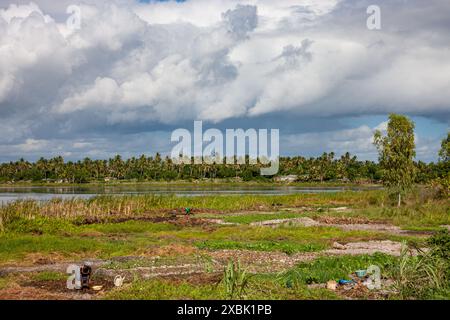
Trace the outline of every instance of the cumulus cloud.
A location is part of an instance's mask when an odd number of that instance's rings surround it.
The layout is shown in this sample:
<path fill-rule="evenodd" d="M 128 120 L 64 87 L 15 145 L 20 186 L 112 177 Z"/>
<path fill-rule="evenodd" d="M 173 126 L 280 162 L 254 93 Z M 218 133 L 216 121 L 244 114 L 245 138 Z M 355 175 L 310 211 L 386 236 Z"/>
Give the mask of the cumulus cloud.
<path fill-rule="evenodd" d="M 109 139 L 120 130 L 124 133 L 146 133 L 198 119 L 217 124 L 235 119 L 254 119 L 282 114 L 293 120 L 308 117 L 339 118 L 363 115 L 377 115 L 397 112 L 437 119 L 449 123 L 450 82 L 450 4 L 439 0 L 423 1 L 379 1 L 382 11 L 382 30 L 371 31 L 366 28 L 366 9 L 371 1 L 335 0 L 190 0 L 180 3 L 173 1 L 142 3 L 130 0 L 98 1 L 85 0 L 81 4 L 81 30 L 68 30 L 65 22 L 70 1 L 52 2 L 43 0 L 36 3 L 0 1 L 0 141 L 4 153 L 9 153 L 7 144 L 13 144 L 23 151 L 45 150 L 55 145 L 41 145 L 39 141 L 54 138 L 65 142 L 67 149 L 83 150 L 77 139 Z M 365 136 L 372 129 L 367 126 L 341 132 L 351 151 L 364 144 L 357 135 Z M 301 136 L 311 141 L 320 140 L 320 136 Z M 105 142 L 98 148 L 107 148 Z"/>

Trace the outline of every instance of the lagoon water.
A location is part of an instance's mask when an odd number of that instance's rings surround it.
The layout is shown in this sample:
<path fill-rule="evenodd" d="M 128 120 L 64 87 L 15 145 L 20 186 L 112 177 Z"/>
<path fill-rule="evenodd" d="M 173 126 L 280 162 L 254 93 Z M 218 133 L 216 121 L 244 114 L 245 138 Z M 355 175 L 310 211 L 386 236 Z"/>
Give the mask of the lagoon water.
<path fill-rule="evenodd" d="M 68 199 L 79 198 L 86 199 L 101 195 L 129 195 L 148 194 L 165 195 L 188 196 L 219 195 L 241 195 L 245 194 L 254 195 L 281 195 L 305 193 L 339 192 L 349 190 L 364 190 L 368 187 L 309 187 L 293 186 L 271 185 L 169 185 L 159 185 L 137 184 L 134 185 L 94 186 L 26 186 L 0 187 L 0 204 L 5 204 L 16 200 L 33 199 L 31 200 L 45 201 L 57 198 L 62 199 Z"/>

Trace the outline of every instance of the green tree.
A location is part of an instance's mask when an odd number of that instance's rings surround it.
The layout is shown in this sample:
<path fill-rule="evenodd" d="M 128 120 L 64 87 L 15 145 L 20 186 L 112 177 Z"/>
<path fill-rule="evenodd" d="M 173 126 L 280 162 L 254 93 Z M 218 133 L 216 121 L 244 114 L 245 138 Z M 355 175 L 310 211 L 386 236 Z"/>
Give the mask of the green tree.
<path fill-rule="evenodd" d="M 448 132 L 447 135 L 447 137 L 443 139 L 441 144 L 441 148 L 439 152 L 439 157 L 442 162 L 446 162 L 450 161 L 450 132 Z"/>
<path fill-rule="evenodd" d="M 383 174 L 383 184 L 392 192 L 398 193 L 398 206 L 401 206 L 401 196 L 413 185 L 415 174 L 415 168 L 413 160 L 416 154 L 415 149 L 414 132 L 415 124 L 407 117 L 402 115 L 390 114 L 387 129 L 387 135 L 383 136 L 379 130 L 375 131 L 374 141 L 379 153 L 379 161 Z"/>
<path fill-rule="evenodd" d="M 448 132 L 447 137 L 443 139 L 441 144 L 441 148 L 439 152 L 439 161 L 437 165 L 438 169 L 439 175 L 436 181 L 439 187 L 441 195 L 445 198 L 447 198 L 449 193 L 450 187 L 450 132 Z"/>

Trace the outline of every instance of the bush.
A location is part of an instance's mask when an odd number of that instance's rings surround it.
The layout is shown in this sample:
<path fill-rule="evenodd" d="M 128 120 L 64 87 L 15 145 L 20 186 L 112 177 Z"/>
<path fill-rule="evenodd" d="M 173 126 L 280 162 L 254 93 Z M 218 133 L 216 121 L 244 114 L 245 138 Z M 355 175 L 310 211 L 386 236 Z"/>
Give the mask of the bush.
<path fill-rule="evenodd" d="M 227 295 L 230 299 L 242 299 L 242 298 L 249 283 L 249 277 L 246 271 L 242 269 L 239 261 L 235 263 L 232 259 L 225 268 L 224 271 L 223 280 L 225 287 Z"/>
<path fill-rule="evenodd" d="M 448 297 L 450 290 L 450 262 L 449 258 L 450 250 L 450 236 L 448 231 L 444 230 L 437 233 L 427 241 L 428 247 L 424 250 L 416 249 L 412 250 L 404 245 L 397 268 L 395 268 L 393 274 L 395 282 L 395 286 L 398 291 L 399 295 L 402 299 L 432 299 Z M 418 250 L 419 254 L 414 256 L 415 250 Z"/>

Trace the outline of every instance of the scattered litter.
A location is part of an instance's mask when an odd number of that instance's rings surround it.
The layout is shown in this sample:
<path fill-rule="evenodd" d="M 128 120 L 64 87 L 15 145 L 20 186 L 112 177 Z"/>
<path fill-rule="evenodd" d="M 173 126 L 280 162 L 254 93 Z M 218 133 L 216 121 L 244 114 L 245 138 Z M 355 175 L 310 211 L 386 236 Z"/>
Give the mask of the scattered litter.
<path fill-rule="evenodd" d="M 334 208 L 331 208 L 328 210 L 338 212 L 348 211 L 350 209 L 347 207 L 338 207 Z"/>
<path fill-rule="evenodd" d="M 190 215 L 192 213 L 192 209 L 188 207 L 186 207 L 185 210 L 186 215 Z"/>
<path fill-rule="evenodd" d="M 367 270 L 356 270 L 355 273 L 356 274 L 358 278 L 362 278 L 366 276 L 367 272 Z"/>
<path fill-rule="evenodd" d="M 237 225 L 237 223 L 227 222 L 223 221 L 225 220 L 219 219 L 204 219 L 205 222 L 213 224 L 224 225 Z"/>
<path fill-rule="evenodd" d="M 355 290 L 356 291 L 361 290 L 365 290 L 370 289 L 370 285 L 372 284 L 372 280 L 369 275 L 368 270 L 360 269 L 349 275 L 350 280 L 344 279 L 337 280 L 340 287 L 341 288 L 345 291 Z"/>
<path fill-rule="evenodd" d="M 331 281 L 328 281 L 326 285 L 327 289 L 334 291 L 337 289 L 337 282 L 333 280 L 329 280 Z"/>
<path fill-rule="evenodd" d="M 92 288 L 91 289 L 95 291 L 99 291 L 103 289 L 103 286 L 102 285 L 98 285 L 96 286 L 92 286 Z"/>
<path fill-rule="evenodd" d="M 122 286 L 125 279 L 125 277 L 120 276 L 122 275 L 117 275 L 114 279 L 114 284 L 116 287 L 120 287 Z"/>
<path fill-rule="evenodd" d="M 90 281 L 92 270 L 92 266 L 91 268 L 90 264 L 87 263 L 80 268 L 81 282 L 81 288 L 89 288 L 90 286 Z"/>
<path fill-rule="evenodd" d="M 313 226 L 318 226 L 320 223 L 310 218 L 306 217 L 300 217 L 302 218 L 282 219 L 269 220 L 263 221 L 250 223 L 250 226 L 276 226 L 284 224 L 288 224 L 292 225 L 308 227 Z"/>
<path fill-rule="evenodd" d="M 341 279 L 337 282 L 341 285 L 345 285 L 354 283 L 354 281 L 352 280 Z"/>
<path fill-rule="evenodd" d="M 341 250 L 345 250 L 346 249 L 346 245 L 345 247 L 344 245 L 337 242 L 334 242 L 332 247 L 335 249 Z"/>

